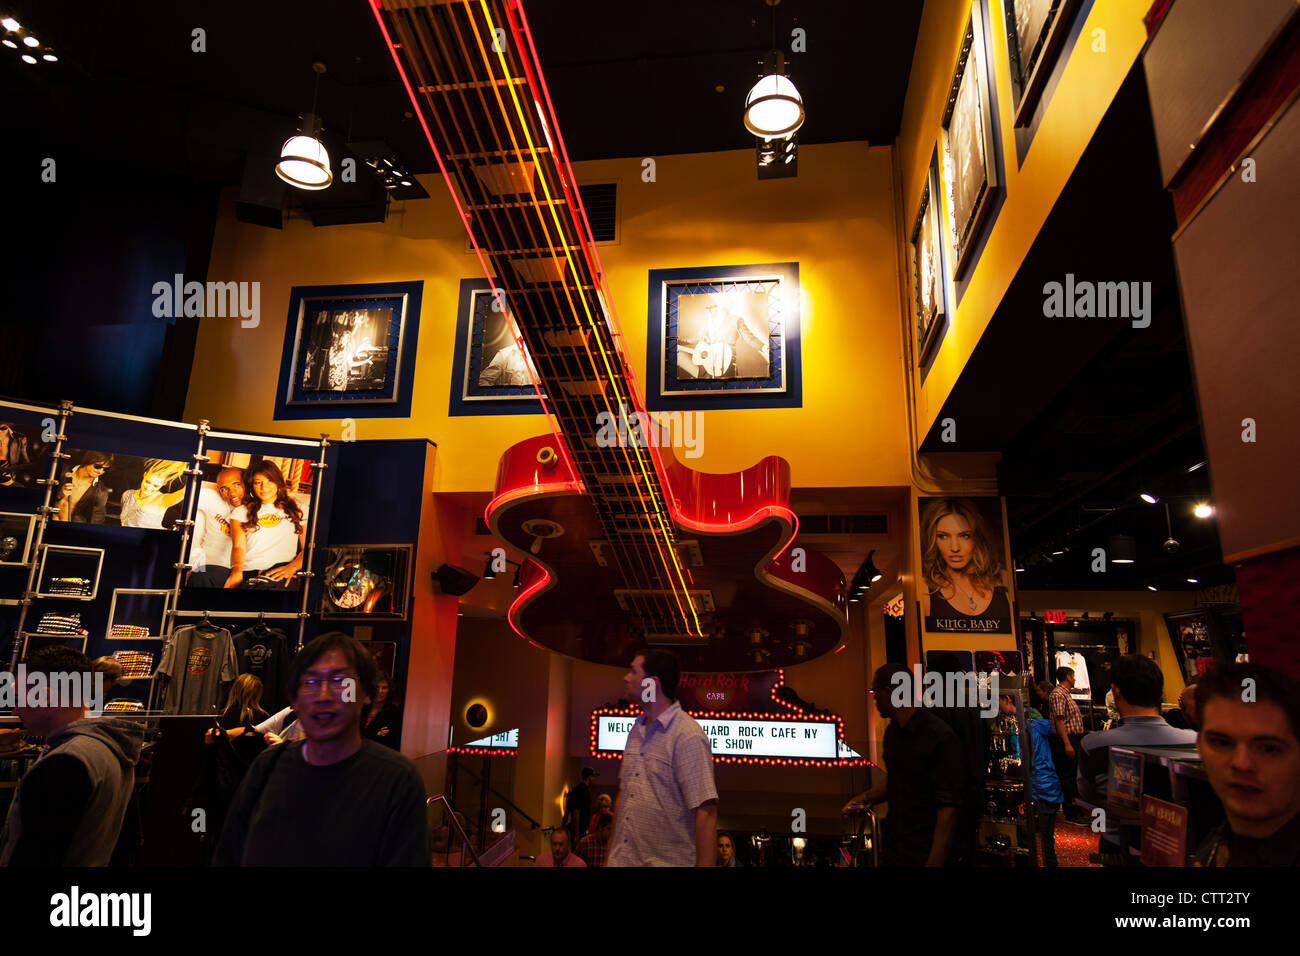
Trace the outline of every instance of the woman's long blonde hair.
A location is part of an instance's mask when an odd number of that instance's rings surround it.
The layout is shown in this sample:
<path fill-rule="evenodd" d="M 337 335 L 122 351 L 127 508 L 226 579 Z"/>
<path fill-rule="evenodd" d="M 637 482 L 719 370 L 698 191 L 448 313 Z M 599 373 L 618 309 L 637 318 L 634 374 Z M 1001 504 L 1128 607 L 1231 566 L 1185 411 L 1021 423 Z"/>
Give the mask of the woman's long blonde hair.
<path fill-rule="evenodd" d="M 944 586 L 954 586 L 936 541 L 937 525 L 945 516 L 952 514 L 963 518 L 971 527 L 973 539 L 972 556 L 965 576 L 976 585 L 987 588 L 995 588 L 1002 585 L 1004 564 L 987 522 L 976 504 L 970 498 L 936 498 L 927 502 L 921 513 L 922 570 L 929 584 L 930 594 L 939 593 Z"/>
<path fill-rule="evenodd" d="M 151 477 L 156 477 L 159 481 L 160 490 L 173 481 L 180 478 L 184 473 L 186 466 L 184 462 L 156 459 L 147 459 L 141 481 L 141 488 L 144 482 Z"/>
<path fill-rule="evenodd" d="M 238 718 L 241 725 L 252 721 L 258 711 L 263 688 L 261 679 L 251 674 L 242 674 L 236 678 L 230 690 L 223 717 L 233 710 L 238 710 Z"/>

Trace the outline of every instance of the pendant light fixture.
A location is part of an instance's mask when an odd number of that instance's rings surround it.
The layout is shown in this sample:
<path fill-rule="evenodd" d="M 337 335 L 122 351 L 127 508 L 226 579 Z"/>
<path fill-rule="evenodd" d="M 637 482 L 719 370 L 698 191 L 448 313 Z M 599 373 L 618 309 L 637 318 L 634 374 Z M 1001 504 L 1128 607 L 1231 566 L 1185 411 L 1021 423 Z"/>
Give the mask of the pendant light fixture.
<path fill-rule="evenodd" d="M 803 125 L 805 114 L 802 98 L 795 86 L 785 74 L 784 54 L 776 48 L 776 7 L 781 0 L 765 0 L 772 9 L 772 48 L 766 59 L 765 74 L 750 90 L 746 99 L 744 122 L 747 130 L 756 136 L 766 140 L 791 136 Z"/>
<path fill-rule="evenodd" d="M 314 191 L 328 188 L 334 182 L 327 151 L 320 141 L 320 123 L 315 111 L 320 76 L 326 72 L 326 65 L 320 61 L 314 61 L 312 66 L 316 79 L 313 95 L 312 111 L 304 115 L 298 132 L 286 140 L 282 148 L 280 159 L 275 168 L 276 175 L 290 185 L 301 189 Z"/>

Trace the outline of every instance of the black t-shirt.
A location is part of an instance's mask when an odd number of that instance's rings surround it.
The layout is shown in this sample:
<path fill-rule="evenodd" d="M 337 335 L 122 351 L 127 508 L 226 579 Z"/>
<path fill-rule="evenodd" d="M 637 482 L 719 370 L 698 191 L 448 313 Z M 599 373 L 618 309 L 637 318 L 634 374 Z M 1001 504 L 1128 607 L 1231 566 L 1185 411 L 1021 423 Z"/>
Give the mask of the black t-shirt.
<path fill-rule="evenodd" d="M 412 760 L 372 741 L 363 740 L 359 752 L 331 766 L 313 766 L 304 760 L 302 740 L 271 748 L 254 762 L 234 799 L 213 861 L 215 865 L 269 866 L 429 866 L 425 788 Z"/>
<path fill-rule="evenodd" d="M 1233 834 L 1227 821 L 1216 828 L 1202 844 L 1195 855 L 1194 866 L 1256 867 L 1300 867 L 1300 814 L 1295 814 L 1290 821 L 1269 837 L 1262 839 Z"/>
<path fill-rule="evenodd" d="M 884 757 L 886 766 L 888 811 L 883 824 L 883 856 L 891 865 L 920 866 L 926 863 L 931 847 L 939 807 L 959 807 L 963 776 L 963 763 L 957 736 L 940 718 L 924 709 L 917 709 L 904 726 L 897 720 L 891 721 L 884 736 Z"/>
<path fill-rule="evenodd" d="M 232 730 L 243 726 L 246 722 L 240 720 L 240 711 L 237 707 L 225 711 L 220 719 L 221 727 L 226 730 Z M 268 719 L 269 714 L 260 708 L 256 708 L 251 719 L 247 723 L 257 725 Z"/>

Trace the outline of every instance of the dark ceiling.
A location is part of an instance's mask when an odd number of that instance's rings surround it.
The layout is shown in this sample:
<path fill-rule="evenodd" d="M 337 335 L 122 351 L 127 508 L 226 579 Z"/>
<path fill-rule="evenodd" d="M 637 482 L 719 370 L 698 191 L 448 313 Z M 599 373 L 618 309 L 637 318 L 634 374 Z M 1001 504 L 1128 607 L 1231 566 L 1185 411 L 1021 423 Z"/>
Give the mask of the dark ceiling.
<path fill-rule="evenodd" d="M 126 163 L 223 183 L 240 183 L 245 156 L 277 149 L 313 101 L 313 59 L 327 63 L 317 109 L 335 149 L 350 141 L 384 140 L 415 173 L 436 168 L 365 0 L 300 0 L 296 2 L 173 0 L 163 3 L 88 3 L 83 0 L 15 0 L 8 9 L 61 57 L 57 64 L 23 65 L 14 51 L 0 50 L 0 78 L 7 90 L 7 138 L 29 151 L 47 148 L 51 140 L 93 142 Z M 741 121 L 743 100 L 772 37 L 771 8 L 762 0 L 661 0 L 646 4 L 603 0 L 531 0 L 525 7 L 572 160 L 751 148 Z M 806 143 L 858 140 L 889 142 L 896 137 L 923 3 L 785 0 L 777 8 L 777 33 L 809 112 L 800 138 Z M 806 53 L 790 54 L 791 29 L 806 30 Z M 192 30 L 205 30 L 206 52 L 193 52 Z"/>

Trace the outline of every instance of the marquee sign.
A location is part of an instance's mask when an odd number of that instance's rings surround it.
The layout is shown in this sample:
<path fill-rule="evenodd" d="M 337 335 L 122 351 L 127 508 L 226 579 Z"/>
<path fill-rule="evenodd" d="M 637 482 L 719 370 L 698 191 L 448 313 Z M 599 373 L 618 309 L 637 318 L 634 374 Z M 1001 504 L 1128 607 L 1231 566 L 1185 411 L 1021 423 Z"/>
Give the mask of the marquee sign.
<path fill-rule="evenodd" d="M 514 756 L 518 748 L 519 730 L 515 728 L 469 742 L 462 745 L 448 747 L 448 753 L 487 755 L 492 756 Z"/>
<path fill-rule="evenodd" d="M 786 713 L 762 712 L 724 712 L 708 709 L 686 709 L 708 736 L 715 761 L 788 766 L 855 766 L 870 763 L 843 742 L 843 721 L 838 715 L 809 713 L 776 697 L 776 691 L 784 685 L 783 671 L 777 671 L 769 693 L 773 702 L 786 709 Z M 592 756 L 621 759 L 629 733 L 641 712 L 638 707 L 599 708 L 591 714 L 590 749 Z"/>

